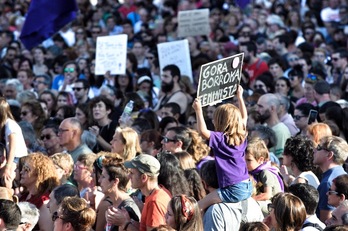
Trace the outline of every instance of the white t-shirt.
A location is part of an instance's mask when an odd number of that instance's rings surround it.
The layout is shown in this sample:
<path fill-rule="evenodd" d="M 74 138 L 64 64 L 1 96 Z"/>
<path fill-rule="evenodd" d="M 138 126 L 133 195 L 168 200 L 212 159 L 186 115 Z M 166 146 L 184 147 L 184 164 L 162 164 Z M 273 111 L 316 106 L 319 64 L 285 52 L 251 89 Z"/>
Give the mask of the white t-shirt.
<path fill-rule="evenodd" d="M 17 142 L 16 140 L 15 153 L 15 157 L 19 158 L 20 157 L 26 156 L 28 153 L 27 149 L 22 132 L 21 128 L 20 127 L 15 121 L 11 119 L 7 119 L 5 125 L 5 138 L 7 154 L 9 151 L 9 135 L 12 134 L 16 134 Z"/>

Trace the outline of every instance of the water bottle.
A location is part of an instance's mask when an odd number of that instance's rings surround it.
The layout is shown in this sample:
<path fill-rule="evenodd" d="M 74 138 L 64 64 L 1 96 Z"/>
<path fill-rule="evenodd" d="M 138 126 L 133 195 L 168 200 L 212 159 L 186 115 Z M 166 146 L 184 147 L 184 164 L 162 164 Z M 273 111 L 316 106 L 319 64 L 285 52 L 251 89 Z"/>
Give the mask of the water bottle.
<path fill-rule="evenodd" d="M 119 120 L 120 125 L 122 128 L 126 127 L 131 119 L 131 114 L 133 110 L 134 101 L 130 100 L 125 107 L 123 112 L 120 118 L 120 122 Z"/>

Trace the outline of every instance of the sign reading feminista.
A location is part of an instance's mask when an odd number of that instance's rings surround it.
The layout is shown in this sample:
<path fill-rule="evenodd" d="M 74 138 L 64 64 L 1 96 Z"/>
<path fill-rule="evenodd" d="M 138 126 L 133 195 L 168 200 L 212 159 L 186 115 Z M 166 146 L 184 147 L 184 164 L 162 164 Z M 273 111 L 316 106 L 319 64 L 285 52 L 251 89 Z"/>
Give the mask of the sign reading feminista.
<path fill-rule="evenodd" d="M 242 67 L 243 63 L 244 53 L 240 53 L 226 58 L 205 64 L 201 66 L 197 95 L 201 100 L 202 106 L 213 105 L 222 101 L 223 100 L 233 97 L 235 93 L 240 82 L 242 71 Z"/>

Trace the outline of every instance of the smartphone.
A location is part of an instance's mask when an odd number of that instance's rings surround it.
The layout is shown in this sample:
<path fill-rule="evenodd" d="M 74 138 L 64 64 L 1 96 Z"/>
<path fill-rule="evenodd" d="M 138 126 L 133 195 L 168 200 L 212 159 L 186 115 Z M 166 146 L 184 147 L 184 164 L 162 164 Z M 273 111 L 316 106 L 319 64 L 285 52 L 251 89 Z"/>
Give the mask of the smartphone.
<path fill-rule="evenodd" d="M 314 110 L 310 110 L 308 118 L 308 125 L 309 125 L 316 121 L 318 113 L 318 111 Z"/>

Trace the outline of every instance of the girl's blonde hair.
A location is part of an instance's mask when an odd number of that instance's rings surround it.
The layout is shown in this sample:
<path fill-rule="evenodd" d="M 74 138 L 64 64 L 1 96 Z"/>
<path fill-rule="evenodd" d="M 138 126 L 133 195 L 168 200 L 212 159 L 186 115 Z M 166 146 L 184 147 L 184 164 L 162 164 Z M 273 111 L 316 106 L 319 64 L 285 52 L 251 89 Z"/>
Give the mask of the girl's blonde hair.
<path fill-rule="evenodd" d="M 254 137 L 249 140 L 248 141 L 246 152 L 247 155 L 251 155 L 258 161 L 262 156 L 264 159 L 264 161 L 268 161 L 270 158 L 268 149 L 264 141 L 258 137 Z"/>
<path fill-rule="evenodd" d="M 224 133 L 226 135 L 228 144 L 236 146 L 241 145 L 245 140 L 247 136 L 247 131 L 245 125 L 242 121 L 242 116 L 240 110 L 235 106 L 231 104 L 224 104 L 217 107 L 213 115 L 213 121 L 216 131 Z"/>

